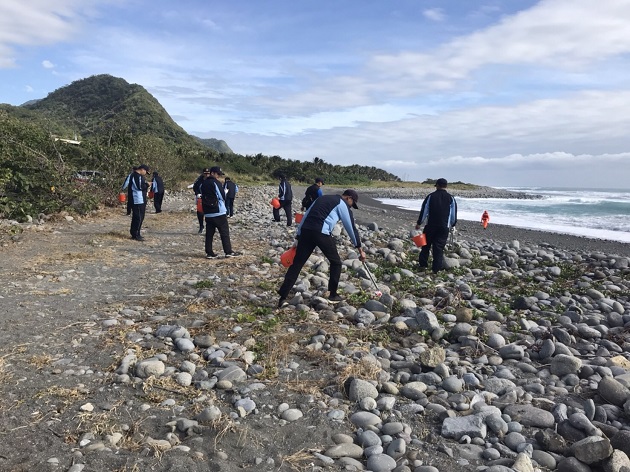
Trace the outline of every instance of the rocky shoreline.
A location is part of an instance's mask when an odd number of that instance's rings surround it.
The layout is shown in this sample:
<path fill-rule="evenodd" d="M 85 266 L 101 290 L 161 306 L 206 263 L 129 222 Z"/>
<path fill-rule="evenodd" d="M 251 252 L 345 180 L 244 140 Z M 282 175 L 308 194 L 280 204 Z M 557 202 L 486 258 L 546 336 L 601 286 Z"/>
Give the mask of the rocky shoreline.
<path fill-rule="evenodd" d="M 335 231 L 344 265 L 340 287 L 346 301 L 332 305 L 326 298 L 328 263 L 318 252 L 311 257 L 291 295 L 289 308 L 276 310 L 277 289 L 284 271 L 278 258 L 291 243 L 295 229 L 271 222 L 268 188 L 243 187 L 236 203 L 237 214 L 230 221 L 233 244 L 243 257 L 205 261 L 189 194 L 167 194 L 164 213 L 147 217 L 146 244 L 127 240 L 127 217 L 105 213 L 86 220 L 41 221 L 5 245 L 0 270 L 8 283 L 1 295 L 3 329 L 0 340 L 7 349 L 0 368 L 5 405 L 1 410 L 0 468 L 4 470 L 243 470 L 369 470 L 374 472 L 527 471 L 622 471 L 630 466 L 630 323 L 630 267 L 624 244 L 609 253 L 585 244 L 573 248 L 572 238 L 508 228 L 499 233 L 480 233 L 477 225 L 462 229 L 445 254 L 448 270 L 436 275 L 416 270 L 417 251 L 408 236 L 415 219 L 411 213 L 386 208 L 362 192 L 356 216 L 376 288 L 340 227 Z"/>
<path fill-rule="evenodd" d="M 448 188 L 449 192 L 456 197 L 477 198 L 499 198 L 522 199 L 543 199 L 542 195 L 533 193 L 521 192 L 483 186 L 480 186 L 474 189 L 468 189 Z M 411 199 L 422 199 L 435 188 L 409 188 L 389 187 L 387 188 L 369 188 L 364 193 L 374 198 L 388 198 Z"/>

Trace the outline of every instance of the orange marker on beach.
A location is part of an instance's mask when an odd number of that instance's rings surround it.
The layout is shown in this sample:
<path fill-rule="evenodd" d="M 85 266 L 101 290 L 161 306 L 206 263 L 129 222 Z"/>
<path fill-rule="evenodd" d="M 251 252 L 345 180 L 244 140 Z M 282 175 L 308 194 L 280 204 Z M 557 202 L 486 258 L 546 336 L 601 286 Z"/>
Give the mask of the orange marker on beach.
<path fill-rule="evenodd" d="M 490 220 L 490 219 L 489 215 L 487 211 L 484 211 L 481 218 L 481 222 L 482 224 L 484 229 L 487 229 L 488 224 Z"/>

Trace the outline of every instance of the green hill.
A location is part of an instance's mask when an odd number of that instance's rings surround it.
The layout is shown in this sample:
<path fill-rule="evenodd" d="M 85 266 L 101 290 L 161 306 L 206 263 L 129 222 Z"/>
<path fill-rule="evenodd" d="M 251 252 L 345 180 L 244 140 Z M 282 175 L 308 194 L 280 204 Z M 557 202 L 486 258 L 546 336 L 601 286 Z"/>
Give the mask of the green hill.
<path fill-rule="evenodd" d="M 377 181 L 399 182 L 399 177 L 377 168 L 357 165 L 341 166 L 328 163 L 317 157 L 310 161 L 300 161 L 259 154 L 254 156 L 235 154 L 224 140 L 203 139 L 190 135 L 174 121 L 158 101 L 142 86 L 128 83 L 123 79 L 104 74 L 81 79 L 56 90 L 43 99 L 30 101 L 18 107 L 0 103 L 0 217 L 22 218 L 42 212 L 65 210 L 85 212 L 103 203 L 113 203 L 120 184 L 133 165 L 144 163 L 161 173 L 168 189 L 205 167 L 218 164 L 243 181 L 270 181 L 281 171 L 295 182 L 311 183 L 315 177 L 322 177 L 329 183 L 362 185 Z M 83 169 L 98 172 L 99 180 L 90 184 L 89 192 L 77 182 L 76 172 Z"/>

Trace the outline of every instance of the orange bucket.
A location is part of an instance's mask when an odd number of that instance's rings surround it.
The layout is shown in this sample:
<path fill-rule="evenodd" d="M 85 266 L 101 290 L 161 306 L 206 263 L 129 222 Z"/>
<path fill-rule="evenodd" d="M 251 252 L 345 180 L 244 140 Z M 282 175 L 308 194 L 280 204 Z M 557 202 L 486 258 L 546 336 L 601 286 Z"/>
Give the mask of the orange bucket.
<path fill-rule="evenodd" d="M 154 193 L 153 191 L 149 191 L 148 194 L 148 198 L 152 199 L 153 197 L 154 199 Z"/>
<path fill-rule="evenodd" d="M 417 247 L 422 247 L 426 245 L 427 244 L 426 237 L 425 233 L 419 233 L 412 238 L 412 240 Z"/>
<path fill-rule="evenodd" d="M 275 209 L 279 209 L 281 206 L 280 202 L 278 198 L 272 198 L 270 203 L 273 208 Z"/>
<path fill-rule="evenodd" d="M 295 213 L 295 218 L 294 218 L 296 223 L 300 223 L 302 221 L 303 217 L 303 213 Z"/>
<path fill-rule="evenodd" d="M 285 267 L 290 267 L 293 263 L 295 257 L 296 251 L 296 247 L 293 247 L 283 253 L 280 258 L 281 264 Z"/>
<path fill-rule="evenodd" d="M 126 199 L 126 194 L 124 192 L 120 192 L 118 195 L 118 201 L 121 203 L 125 203 L 127 198 Z"/>
<path fill-rule="evenodd" d="M 198 213 L 204 213 L 203 208 L 202 202 L 201 198 L 197 198 L 196 203 L 196 209 Z"/>

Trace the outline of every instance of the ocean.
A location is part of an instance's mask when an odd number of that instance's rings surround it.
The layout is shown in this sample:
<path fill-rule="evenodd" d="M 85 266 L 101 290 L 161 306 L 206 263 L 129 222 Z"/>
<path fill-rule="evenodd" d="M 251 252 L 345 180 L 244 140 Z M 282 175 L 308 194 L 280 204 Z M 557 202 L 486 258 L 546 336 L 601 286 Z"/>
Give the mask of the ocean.
<path fill-rule="evenodd" d="M 452 191 L 456 198 L 458 209 L 458 219 L 480 222 L 483 211 L 487 210 L 490 216 L 490 226 L 494 223 L 509 226 L 623 242 L 630 242 L 630 189 L 581 189 L 542 187 L 500 187 L 506 190 L 542 195 L 543 199 L 529 200 L 524 199 L 470 198 L 458 197 L 456 191 Z M 380 198 L 381 203 L 405 209 L 420 211 L 422 200 Z"/>

